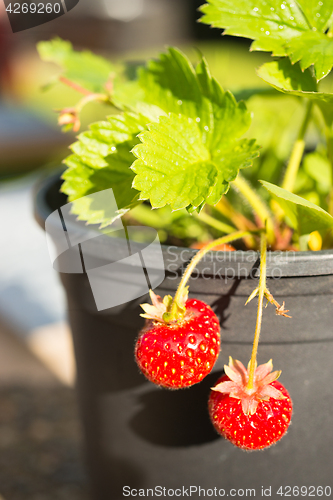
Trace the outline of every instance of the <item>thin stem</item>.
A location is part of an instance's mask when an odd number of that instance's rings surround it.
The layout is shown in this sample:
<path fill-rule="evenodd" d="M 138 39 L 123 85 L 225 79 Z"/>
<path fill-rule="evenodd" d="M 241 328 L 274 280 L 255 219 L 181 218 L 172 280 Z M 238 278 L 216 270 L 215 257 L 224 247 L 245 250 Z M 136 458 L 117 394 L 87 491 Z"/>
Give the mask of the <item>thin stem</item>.
<path fill-rule="evenodd" d="M 327 152 L 327 156 L 331 166 L 331 177 L 332 177 L 331 181 L 332 183 L 329 196 L 328 208 L 328 212 L 332 215 L 333 215 L 333 134 L 332 130 L 330 126 L 326 126 L 326 130 Z"/>
<path fill-rule="evenodd" d="M 84 107 L 90 102 L 95 101 L 108 102 L 109 98 L 106 94 L 90 93 L 90 94 L 80 100 L 78 104 L 75 107 L 75 108 L 77 112 L 81 112 Z"/>
<path fill-rule="evenodd" d="M 218 220 L 206 213 L 202 211 L 200 214 L 196 214 L 196 217 L 203 222 L 207 224 L 221 232 L 224 233 L 228 234 L 237 230 L 233 227 L 223 222 Z"/>
<path fill-rule="evenodd" d="M 299 169 L 304 152 L 305 146 L 305 135 L 311 118 L 312 108 L 313 103 L 309 100 L 307 104 L 305 115 L 299 131 L 298 137 L 294 145 L 289 162 L 287 167 L 282 185 L 282 188 L 292 192 L 294 188 L 298 171 Z"/>
<path fill-rule="evenodd" d="M 207 253 L 212 249 L 217 246 L 229 243 L 239 239 L 243 238 L 251 233 L 247 231 L 238 231 L 222 237 L 209 243 L 198 252 L 192 259 L 186 269 L 183 275 L 173 300 L 172 306 L 171 307 L 169 321 L 176 319 L 177 315 L 177 304 L 181 302 L 183 291 L 192 273 L 196 266 L 203 257 Z"/>
<path fill-rule="evenodd" d="M 91 93 L 90 91 L 84 88 L 78 84 L 70 80 L 63 76 L 60 76 L 59 79 L 61 82 L 79 92 L 85 95 L 90 95 Z"/>
<path fill-rule="evenodd" d="M 263 310 L 263 304 L 266 288 L 266 277 L 267 255 L 267 237 L 266 232 L 264 229 L 261 233 L 260 250 L 261 254 L 260 261 L 260 268 L 259 291 L 257 318 L 253 346 L 249 369 L 249 380 L 247 386 L 248 391 L 254 389 L 254 379 L 255 371 L 257 364 L 257 354 L 260 334 L 261 330 Z"/>
<path fill-rule="evenodd" d="M 74 132 L 78 132 L 81 126 L 80 118 L 80 114 L 82 110 L 88 103 L 93 101 L 110 102 L 108 96 L 104 94 L 90 93 L 84 97 L 78 102 L 76 106 L 68 108 L 65 108 L 59 111 L 58 124 L 67 126 L 68 125 L 72 125 Z"/>
<path fill-rule="evenodd" d="M 239 174 L 238 174 L 237 178 L 232 182 L 232 185 L 237 188 L 240 192 L 247 200 L 253 209 L 255 213 L 260 220 L 263 226 L 267 223 L 267 238 L 269 243 L 273 243 L 275 238 L 274 229 L 274 225 L 269 211 L 266 205 L 262 199 L 258 195 L 247 181 Z"/>
<path fill-rule="evenodd" d="M 241 213 L 236 210 L 227 199 L 224 195 L 214 208 L 231 221 L 235 225 L 238 230 L 256 230 L 257 228 L 255 224 Z"/>
<path fill-rule="evenodd" d="M 242 214 L 236 210 L 234 208 L 230 203 L 224 195 L 215 207 L 214 205 L 214 209 L 221 213 L 225 217 L 229 219 L 235 226 L 239 230 L 243 230 L 256 231 L 257 227 L 254 223 Z M 243 239 L 248 248 L 256 248 L 256 242 L 253 236 L 250 236 Z"/>

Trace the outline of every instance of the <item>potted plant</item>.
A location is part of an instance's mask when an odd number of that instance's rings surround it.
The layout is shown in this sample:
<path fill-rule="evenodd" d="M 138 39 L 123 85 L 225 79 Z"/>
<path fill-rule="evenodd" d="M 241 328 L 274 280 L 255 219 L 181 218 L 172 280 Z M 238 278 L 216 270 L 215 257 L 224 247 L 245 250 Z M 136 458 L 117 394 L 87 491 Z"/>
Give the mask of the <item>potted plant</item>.
<path fill-rule="evenodd" d="M 195 67 L 181 51 L 171 48 L 138 70 L 133 79 L 126 77 L 130 71 L 86 52 L 74 52 L 70 44 L 59 40 L 39 44 L 41 58 L 59 63 L 64 71 L 60 79 L 84 95 L 77 105 L 59 112 L 59 123 L 67 129 L 80 130 L 80 111 L 87 102 L 102 101 L 110 104 L 110 116 L 81 133 L 73 145 L 61 183 L 58 177 L 43 182 L 36 196 L 36 216 L 42 224 L 52 211 L 70 201 L 73 217 L 106 231 L 120 218 L 131 226 L 143 224 L 159 228 L 166 274 L 163 282 L 153 291 L 161 297 L 172 296 L 163 303 L 152 294 L 155 309 L 144 306 L 149 322 L 141 333 L 133 356 L 134 345 L 143 326 L 141 299 L 98 312 L 87 274 L 60 274 L 66 290 L 76 355 L 78 391 L 85 431 L 87 454 L 95 499 L 105 499 L 138 496 L 296 496 L 331 496 L 331 385 L 333 264 L 332 237 L 333 217 L 332 94 L 318 89 L 318 81 L 328 74 L 333 65 L 331 31 L 332 4 L 327 0 L 317 3 L 258 2 L 229 4 L 226 0 L 211 0 L 202 7 L 204 23 L 222 28 L 229 34 L 253 38 L 253 49 L 270 51 L 279 58 L 260 67 L 257 74 L 276 90 L 277 109 L 287 114 L 292 101 L 302 99 L 303 117 L 292 134 L 295 138 L 287 167 L 267 137 L 267 129 L 275 123 L 269 98 L 260 96 L 263 123 L 256 139 L 246 137 L 252 118 L 244 101 L 237 102 L 232 93 L 224 91 L 213 77 L 203 56 Z M 281 379 L 293 401 L 293 417 L 288 436 L 271 448 L 267 439 L 263 452 L 244 453 L 238 432 L 227 436 L 236 446 L 221 438 L 210 422 L 206 401 L 226 366 L 223 382 L 242 382 L 249 396 L 255 382 L 256 359 L 265 296 L 276 307 L 263 315 L 263 334 L 258 357 L 261 366 L 273 357 L 275 367 L 283 372 Z M 153 367 L 140 363 L 140 342 L 151 326 L 177 327 L 187 321 L 184 291 L 187 283 L 191 299 L 211 305 L 221 326 L 221 353 L 216 349 L 207 371 L 187 374 L 192 388 L 175 391 L 164 390 L 147 380 L 138 370 L 137 363 L 148 378 L 162 386 Z M 281 400 L 289 424 L 292 404 L 280 385 L 284 397 L 265 392 L 236 416 L 251 423 L 251 415 L 257 415 L 257 402 Z M 87 202 L 87 196 L 112 188 L 118 212 Z M 102 235 L 101 243 L 89 248 L 104 264 L 108 262 L 109 236 Z M 230 385 L 219 394 L 243 403 L 243 398 Z M 307 150 L 306 133 L 311 123 L 317 140 Z M 123 257 L 125 245 L 118 242 L 111 260 L 116 262 Z M 233 243 L 239 250 L 224 246 L 225 251 L 208 252 L 218 244 Z M 227 367 L 228 355 L 244 363 L 251 358 L 248 372 L 235 360 Z M 213 423 L 218 405 L 211 394 L 210 412 Z M 258 308 L 243 303 L 259 294 Z M 183 247 L 197 242 L 204 247 L 198 252 Z M 275 141 L 279 143 L 287 124 L 283 124 Z M 260 374 L 267 376 L 272 366 L 266 364 Z M 260 138 L 267 140 L 258 159 Z M 221 434 L 227 435 L 225 426 L 215 425 Z M 265 414 L 263 426 L 274 417 Z M 256 100 L 257 90 L 246 93 Z M 271 378 L 267 383 L 279 390 Z M 136 250 L 147 244 L 138 242 Z M 254 325 L 255 339 L 251 357 Z M 190 263 L 181 280 L 182 270 Z M 63 198 L 57 196 L 60 185 Z"/>

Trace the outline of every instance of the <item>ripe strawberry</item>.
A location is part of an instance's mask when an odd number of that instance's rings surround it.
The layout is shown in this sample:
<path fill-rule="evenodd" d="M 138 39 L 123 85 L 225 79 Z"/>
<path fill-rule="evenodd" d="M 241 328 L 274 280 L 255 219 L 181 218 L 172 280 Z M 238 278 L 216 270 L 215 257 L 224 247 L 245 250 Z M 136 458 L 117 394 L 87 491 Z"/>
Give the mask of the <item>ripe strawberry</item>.
<path fill-rule="evenodd" d="M 271 361 L 256 368 L 254 379 L 254 388 L 250 390 L 246 388 L 249 378 L 249 370 L 239 361 L 230 358 L 229 366 L 225 366 L 225 374 L 217 382 L 209 399 L 209 414 L 215 429 L 224 437 L 240 448 L 248 450 L 256 450 L 268 447 L 278 441 L 286 432 L 291 420 L 292 408 L 292 402 L 289 394 L 282 384 L 276 381 L 281 372 L 276 371 L 271 373 L 273 366 Z"/>
<path fill-rule="evenodd" d="M 218 357 L 220 347 L 220 328 L 218 319 L 210 307 L 203 302 L 195 299 L 187 300 L 187 291 L 186 289 L 182 299 L 182 304 L 177 304 L 182 311 L 178 320 L 167 322 L 163 319 L 168 311 L 172 300 L 169 295 L 163 299 L 152 292 L 150 293 L 153 305 L 146 304 L 141 305 L 147 314 L 141 315 L 147 319 L 145 327 L 139 334 L 135 349 L 136 362 L 143 373 L 151 382 L 164 387 L 174 389 L 187 387 L 199 382 L 210 373 Z"/>

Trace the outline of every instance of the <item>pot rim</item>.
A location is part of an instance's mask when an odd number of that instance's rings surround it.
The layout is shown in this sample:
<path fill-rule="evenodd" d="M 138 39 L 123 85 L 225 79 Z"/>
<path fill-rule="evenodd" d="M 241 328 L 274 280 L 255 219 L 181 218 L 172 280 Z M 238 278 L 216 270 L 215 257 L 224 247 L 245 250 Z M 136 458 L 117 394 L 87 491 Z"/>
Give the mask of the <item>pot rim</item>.
<path fill-rule="evenodd" d="M 333 249 L 328 250 L 295 252 L 291 251 L 278 251 L 268 252 L 267 277 L 278 278 L 306 277 L 317 276 L 333 275 Z M 214 276 L 213 267 L 219 264 L 223 264 L 225 268 L 222 275 L 228 277 L 250 278 L 256 277 L 259 258 L 259 253 L 253 250 L 232 252 L 216 251 L 211 252 L 197 266 L 198 272 L 209 274 L 209 268 Z M 58 182 L 64 168 L 55 170 L 51 175 L 44 173 L 34 187 L 34 216 L 38 224 L 45 230 L 45 221 L 52 212 L 52 208 L 47 202 L 47 195 L 54 184 Z M 185 265 L 199 251 L 189 248 L 170 245 L 161 245 L 163 256 L 166 262 L 173 263 L 176 270 Z M 173 260 L 170 261 L 170 249 L 173 249 Z M 241 265 L 243 274 L 238 274 Z M 275 274 L 279 268 L 279 277 Z"/>

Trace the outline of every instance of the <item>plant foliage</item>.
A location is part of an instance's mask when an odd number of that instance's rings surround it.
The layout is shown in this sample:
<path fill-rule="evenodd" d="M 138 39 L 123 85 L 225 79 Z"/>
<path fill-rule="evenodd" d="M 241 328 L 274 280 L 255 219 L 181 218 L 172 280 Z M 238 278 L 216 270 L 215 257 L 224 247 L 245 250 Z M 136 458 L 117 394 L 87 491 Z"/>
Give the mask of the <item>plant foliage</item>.
<path fill-rule="evenodd" d="M 174 209 L 200 210 L 205 203 L 215 205 L 226 191 L 240 169 L 250 166 L 259 149 L 254 140 L 242 139 L 252 120 L 243 102 L 237 103 L 230 92 L 225 92 L 211 76 L 203 58 L 195 69 L 185 55 L 176 49 L 169 49 L 167 53 L 163 53 L 157 61 L 151 61 L 148 66 L 140 71 L 137 86 L 141 89 L 138 101 L 129 103 L 126 96 L 122 106 L 131 110 L 92 125 L 89 131 L 79 135 L 78 141 L 72 146 L 73 154 L 64 161 L 70 169 L 64 175 L 65 182 L 62 189 L 69 197 L 71 201 L 101 189 L 113 187 L 120 215 L 139 202 L 148 199 L 154 209 L 169 205 Z M 80 217 L 90 222 L 91 214 L 80 211 Z M 104 225 L 113 222 L 106 219 L 100 222 Z"/>
<path fill-rule="evenodd" d="M 293 64 L 299 61 L 302 71 L 313 65 L 317 80 L 324 78 L 331 71 L 333 64 L 333 41 L 330 31 L 326 33 L 332 24 L 333 0 L 294 0 L 290 1 L 284 0 L 240 0 L 236 2 L 229 0 L 210 0 L 200 8 L 203 13 L 202 22 L 223 29 L 225 34 L 245 37 L 253 40 L 252 49 L 272 52 L 274 56 L 288 56 Z"/>
<path fill-rule="evenodd" d="M 300 235 L 304 235 L 309 234 L 314 231 L 325 229 L 333 229 L 333 217 L 320 207 L 311 202 L 280 187 L 264 181 L 260 181 L 261 183 L 278 202 L 288 218 L 292 227 L 298 231 Z"/>
<path fill-rule="evenodd" d="M 62 75 L 67 79 L 76 83 L 93 92 L 101 92 L 105 90 L 105 86 L 112 77 L 116 67 L 108 60 L 100 56 L 95 55 L 89 51 L 74 51 L 71 42 L 56 38 L 50 41 L 42 41 L 38 43 L 37 48 L 41 59 L 47 62 L 51 62 L 57 64 L 62 70 Z"/>

